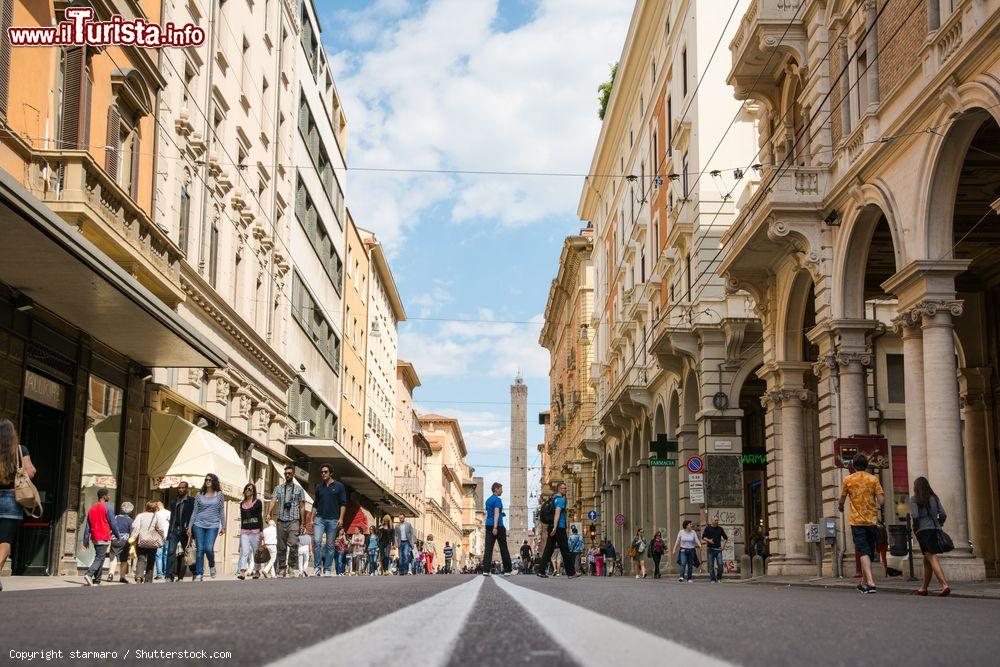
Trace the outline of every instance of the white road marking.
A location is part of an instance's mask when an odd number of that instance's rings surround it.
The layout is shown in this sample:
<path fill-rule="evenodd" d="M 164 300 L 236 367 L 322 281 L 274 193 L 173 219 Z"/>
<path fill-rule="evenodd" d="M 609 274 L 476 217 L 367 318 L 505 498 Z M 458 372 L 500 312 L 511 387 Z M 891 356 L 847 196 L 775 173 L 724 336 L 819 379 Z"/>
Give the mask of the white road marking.
<path fill-rule="evenodd" d="M 688 667 L 727 667 L 732 663 L 705 655 L 675 642 L 655 635 L 612 618 L 519 585 L 496 578 L 497 585 L 523 607 L 553 638 L 566 652 L 582 665 L 679 664 Z"/>
<path fill-rule="evenodd" d="M 306 664 L 332 664 L 341 657 L 353 667 L 383 667 L 394 664 L 401 664 L 401 656 L 418 656 L 418 663 L 422 666 L 433 667 L 446 664 L 476 602 L 483 578 L 477 577 L 471 581 L 448 589 L 416 603 L 308 647 L 270 664 L 270 667 L 300 667 Z"/>

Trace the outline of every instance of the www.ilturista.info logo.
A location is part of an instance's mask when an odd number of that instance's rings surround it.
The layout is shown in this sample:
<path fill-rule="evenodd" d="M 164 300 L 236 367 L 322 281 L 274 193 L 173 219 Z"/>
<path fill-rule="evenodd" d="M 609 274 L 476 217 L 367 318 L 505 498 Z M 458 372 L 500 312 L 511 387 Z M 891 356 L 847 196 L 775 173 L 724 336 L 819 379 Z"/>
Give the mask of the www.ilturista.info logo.
<path fill-rule="evenodd" d="M 42 27 L 8 27 L 8 36 L 12 46 L 87 46 L 124 45 L 151 48 L 201 46 L 205 39 L 205 31 L 198 26 L 190 23 L 177 27 L 172 21 L 162 25 L 148 22 L 141 18 L 128 20 L 118 14 L 105 21 L 94 21 L 94 10 L 89 7 L 74 7 L 65 9 L 65 19 L 54 26 Z"/>

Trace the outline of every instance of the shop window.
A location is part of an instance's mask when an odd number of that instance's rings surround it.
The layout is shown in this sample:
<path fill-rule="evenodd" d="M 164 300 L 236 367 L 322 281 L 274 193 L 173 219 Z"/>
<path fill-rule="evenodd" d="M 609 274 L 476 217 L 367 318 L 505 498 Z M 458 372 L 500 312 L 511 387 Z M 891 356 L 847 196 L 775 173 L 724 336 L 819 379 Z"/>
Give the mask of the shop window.
<path fill-rule="evenodd" d="M 88 380 L 87 427 L 85 434 L 80 490 L 79 510 L 75 552 L 78 566 L 88 567 L 93 559 L 93 551 L 83 547 L 82 542 L 87 511 L 97 499 L 98 489 L 105 488 L 109 490 L 111 506 L 117 510 L 120 501 L 135 499 L 119 498 L 119 472 L 122 446 L 124 390 L 92 374 Z"/>

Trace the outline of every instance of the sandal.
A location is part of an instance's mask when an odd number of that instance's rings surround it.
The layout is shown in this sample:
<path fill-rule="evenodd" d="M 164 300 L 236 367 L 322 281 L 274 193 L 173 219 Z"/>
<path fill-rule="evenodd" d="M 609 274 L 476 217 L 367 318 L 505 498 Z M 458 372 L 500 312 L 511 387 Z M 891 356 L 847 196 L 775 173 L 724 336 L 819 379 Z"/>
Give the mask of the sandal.
<path fill-rule="evenodd" d="M 950 586 L 947 586 L 941 590 L 938 594 L 939 597 L 946 597 L 950 595 L 951 591 Z"/>
<path fill-rule="evenodd" d="M 928 591 L 925 589 L 917 589 L 914 593 L 915 595 L 920 596 L 928 596 Z"/>

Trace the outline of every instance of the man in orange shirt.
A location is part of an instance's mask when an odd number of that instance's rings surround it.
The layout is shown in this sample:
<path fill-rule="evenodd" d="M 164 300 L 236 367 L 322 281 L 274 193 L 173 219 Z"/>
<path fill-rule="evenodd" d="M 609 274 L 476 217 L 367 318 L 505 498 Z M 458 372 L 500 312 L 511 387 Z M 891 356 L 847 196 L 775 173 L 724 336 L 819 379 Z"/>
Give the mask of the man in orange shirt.
<path fill-rule="evenodd" d="M 884 491 L 877 477 L 867 472 L 868 464 L 867 457 L 860 453 L 853 458 L 854 472 L 846 477 L 843 481 L 839 504 L 839 510 L 843 513 L 846 498 L 850 497 L 850 521 L 852 538 L 856 551 L 859 555 L 864 578 L 856 587 L 863 593 L 876 593 L 877 589 L 873 578 L 871 565 L 876 553 L 878 514 L 878 508 L 884 505 Z"/>

